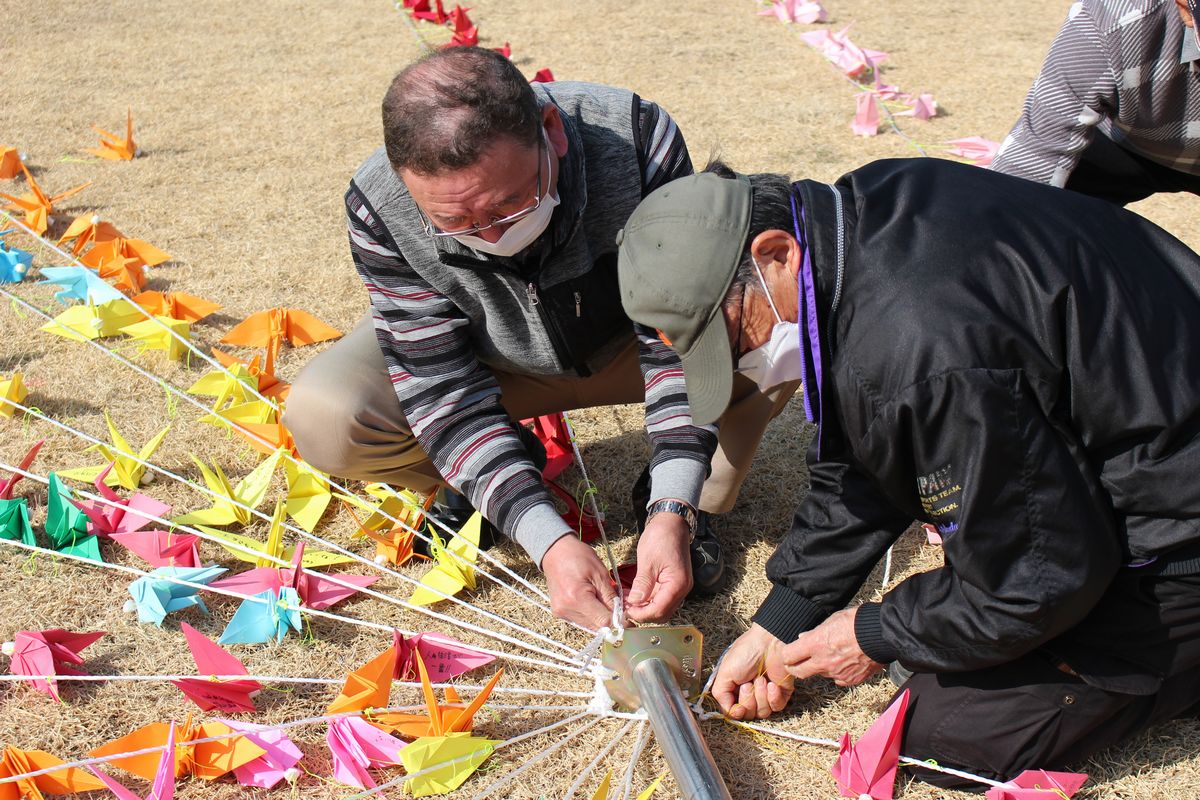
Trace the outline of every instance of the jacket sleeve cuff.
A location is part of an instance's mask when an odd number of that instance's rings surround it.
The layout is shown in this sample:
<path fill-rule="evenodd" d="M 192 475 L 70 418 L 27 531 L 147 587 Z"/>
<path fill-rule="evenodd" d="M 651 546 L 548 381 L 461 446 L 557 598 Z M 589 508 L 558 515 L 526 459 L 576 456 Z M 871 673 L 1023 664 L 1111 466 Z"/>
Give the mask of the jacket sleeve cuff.
<path fill-rule="evenodd" d="M 775 583 L 770 592 L 751 620 L 758 624 L 784 643 L 793 642 L 800 634 L 817 626 L 829 615 L 828 611 L 785 586 Z"/>
<path fill-rule="evenodd" d="M 529 507 L 516 522 L 512 537 L 528 554 L 531 560 L 540 567 L 542 559 L 549 548 L 560 538 L 565 535 L 574 535 L 574 533 L 558 513 L 553 504 L 549 502 L 542 502 Z"/>
<path fill-rule="evenodd" d="M 702 487 L 707 475 L 707 465 L 698 460 L 690 458 L 672 458 L 655 465 L 651 471 L 651 488 L 650 503 L 667 498 L 685 501 L 694 508 L 698 507 Z"/>
<path fill-rule="evenodd" d="M 887 643 L 883 635 L 880 616 L 882 607 L 881 603 L 867 603 L 858 607 L 855 619 L 855 634 L 859 647 L 869 658 L 878 663 L 887 664 L 898 659 L 898 654 L 894 648 Z"/>

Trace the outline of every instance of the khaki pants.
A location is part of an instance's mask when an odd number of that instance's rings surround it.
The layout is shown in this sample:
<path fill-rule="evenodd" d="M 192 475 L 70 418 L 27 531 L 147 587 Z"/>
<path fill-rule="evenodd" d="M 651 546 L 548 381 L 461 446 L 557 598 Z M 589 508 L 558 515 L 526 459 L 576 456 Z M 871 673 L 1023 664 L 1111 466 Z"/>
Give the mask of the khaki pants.
<path fill-rule="evenodd" d="M 305 366 L 289 392 L 284 418 L 302 457 L 319 469 L 344 478 L 383 483 L 428 493 L 446 484 L 412 434 L 393 389 L 368 314 L 350 333 Z M 501 403 L 514 420 L 574 409 L 641 402 L 645 399 L 636 339 L 601 371 L 587 378 L 532 376 L 492 370 L 502 390 Z M 731 511 L 768 422 L 783 409 L 800 384 L 788 383 L 765 395 L 751 382 L 739 376 L 735 380 L 731 404 L 720 420 L 719 446 L 712 460 L 712 471 L 702 490 L 700 508 L 713 513 Z"/>

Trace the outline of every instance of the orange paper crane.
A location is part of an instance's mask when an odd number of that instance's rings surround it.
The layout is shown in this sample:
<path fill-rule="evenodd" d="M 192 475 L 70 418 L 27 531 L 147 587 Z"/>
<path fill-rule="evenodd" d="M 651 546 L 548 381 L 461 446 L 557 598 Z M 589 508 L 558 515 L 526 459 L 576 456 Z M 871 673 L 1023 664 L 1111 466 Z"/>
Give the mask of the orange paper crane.
<path fill-rule="evenodd" d="M 68 228 L 58 240 L 58 244 L 63 244 L 66 240 L 74 239 L 72 250 L 73 254 L 78 255 L 87 245 L 124 237 L 123 233 L 110 223 L 101 220 L 98 215 L 82 214 L 74 219 Z"/>
<path fill-rule="evenodd" d="M 5 146 L 0 146 L 0 179 L 10 179 L 15 177 L 20 174 L 23 160 L 21 155 L 16 148 Z"/>
<path fill-rule="evenodd" d="M 267 366 L 273 369 L 281 343 L 285 340 L 293 346 L 307 345 L 340 337 L 342 333 L 307 312 L 291 308 L 274 308 L 250 315 L 226 334 L 220 343 L 267 348 Z"/>
<path fill-rule="evenodd" d="M 191 323 L 197 322 L 220 309 L 221 305 L 181 292 L 167 292 L 147 291 L 132 297 L 132 301 L 152 314 L 159 316 L 166 316 Z"/>
<path fill-rule="evenodd" d="M 54 204 L 75 194 L 89 186 L 91 182 L 80 185 L 58 195 L 48 196 L 37 183 L 25 166 L 21 163 L 21 169 L 25 176 L 29 192 L 19 197 L 3 193 L 0 196 L 11 202 L 4 209 L 24 212 L 25 224 L 39 235 L 44 234 L 48 227 L 50 215 L 54 212 Z"/>
<path fill-rule="evenodd" d="M 171 255 L 142 240 L 122 237 L 115 237 L 107 240 L 98 242 L 80 258 L 81 262 L 90 267 L 98 269 L 103 262 L 120 257 L 132 260 L 139 266 L 155 266 L 171 259 Z"/>
<path fill-rule="evenodd" d="M 95 125 L 92 129 L 101 135 L 100 148 L 88 148 L 86 152 L 104 159 L 113 160 L 131 160 L 140 153 L 133 138 L 131 108 L 127 112 L 127 122 L 126 135 L 124 139 Z"/>
<path fill-rule="evenodd" d="M 234 730 L 221 722 L 208 722 L 194 726 L 190 713 L 182 726 L 176 726 L 176 778 L 191 774 L 208 781 L 214 780 L 266 754 L 265 750 L 245 736 L 230 736 L 215 741 L 192 745 L 192 740 L 233 734 Z M 113 755 L 154 747 L 166 746 L 171 728 L 169 723 L 153 723 L 89 752 L 94 757 Z M 107 762 L 151 782 L 157 774 L 161 753 L 156 751 L 141 755 L 112 759 Z"/>
<path fill-rule="evenodd" d="M 106 789 L 105 785 L 82 769 L 68 768 L 61 770 L 12 782 L 0 783 L 0 800 L 43 800 L 44 794 L 64 795 Z M 21 750 L 10 746 L 5 748 L 0 759 L 0 778 L 37 771 L 66 763 L 52 755 L 39 750 Z"/>
<path fill-rule="evenodd" d="M 398 566 L 402 565 L 417 555 L 414 551 L 415 534 L 411 530 L 398 526 L 385 533 L 365 526 L 355 513 L 349 503 L 343 502 L 344 506 L 357 525 L 361 534 L 366 536 L 376 542 L 376 550 L 375 563 L 382 564 L 390 563 Z M 405 522 L 412 507 L 404 506 L 395 510 L 391 515 Z M 429 504 L 436 495 L 430 495 Z M 421 524 L 417 522 L 412 527 Z"/>
<path fill-rule="evenodd" d="M 428 714 L 412 714 L 393 712 L 374 713 L 367 719 L 377 726 L 405 737 L 414 739 L 428 736 L 437 737 L 455 733 L 464 733 L 472 730 L 474 716 L 487 700 L 503 673 L 500 668 L 468 706 L 462 707 L 460 698 L 453 688 L 446 688 L 445 693 L 447 701 L 456 705 L 437 705 L 435 692 L 430 681 L 427 669 L 419 651 L 414 651 L 413 658 L 416 662 L 421 680 Z"/>
<path fill-rule="evenodd" d="M 114 287 L 128 295 L 139 292 L 144 288 L 146 281 L 144 267 L 138 259 L 126 257 L 118 254 L 100 261 L 97 267 L 100 278 L 113 279 Z"/>
<path fill-rule="evenodd" d="M 348 674 L 342 691 L 325 712 L 330 715 L 351 711 L 356 711 L 387 706 L 398 653 L 395 647 L 389 647 L 386 651 L 356 670 Z"/>

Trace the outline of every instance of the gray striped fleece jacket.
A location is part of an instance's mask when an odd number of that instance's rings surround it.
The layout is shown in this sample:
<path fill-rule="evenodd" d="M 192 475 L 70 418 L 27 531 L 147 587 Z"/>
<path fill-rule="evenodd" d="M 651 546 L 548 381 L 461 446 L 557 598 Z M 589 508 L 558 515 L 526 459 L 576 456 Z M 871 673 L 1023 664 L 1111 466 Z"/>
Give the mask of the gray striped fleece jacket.
<path fill-rule="evenodd" d="M 1122 147 L 1165 166 L 1200 176 L 1200 74 L 1195 61 L 1181 63 L 1185 35 L 1195 35 L 1181 23 L 1174 0 L 1084 0 L 1073 4 L 1024 103 L 1023 112 L 989 167 L 994 170 L 1060 187 L 1064 186 L 1097 129 Z"/>
<path fill-rule="evenodd" d="M 351 256 L 369 294 L 377 337 L 408 425 L 445 480 L 461 492 L 538 564 L 551 544 L 570 531 L 557 512 L 500 402 L 500 390 L 490 367 L 531 375 L 586 375 L 599 369 L 630 342 L 636 330 L 619 306 L 615 236 L 641 198 L 665 182 L 693 171 L 682 135 L 667 112 L 629 92 L 590 84 L 560 82 L 533 85 L 540 101 L 558 105 L 568 137 L 568 153 L 560 161 L 559 194 L 561 202 L 545 235 L 518 259 L 498 258 L 470 250 L 452 239 L 434 241 L 423 232 L 414 202 L 380 150 L 359 169 L 346 196 Z M 674 496 L 696 504 L 716 443 L 715 428 L 692 426 L 682 370 L 676 355 L 649 330 L 636 331 L 646 388 L 646 426 L 651 442 L 652 499 Z"/>

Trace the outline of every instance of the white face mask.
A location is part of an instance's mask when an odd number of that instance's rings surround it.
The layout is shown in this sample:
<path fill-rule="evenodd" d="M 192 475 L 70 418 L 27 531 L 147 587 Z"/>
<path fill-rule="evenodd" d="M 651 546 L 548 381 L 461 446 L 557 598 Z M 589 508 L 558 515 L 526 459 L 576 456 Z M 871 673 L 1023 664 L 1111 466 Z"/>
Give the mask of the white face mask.
<path fill-rule="evenodd" d="M 453 236 L 457 241 L 477 251 L 497 256 L 508 257 L 514 256 L 532 244 L 547 229 L 554 210 L 560 202 L 556 191 L 552 196 L 547 185 L 547 194 L 542 199 L 537 209 L 528 215 L 510 224 L 496 242 L 489 242 L 476 235 Z M 549 183 L 551 170 L 550 157 L 550 146 L 547 142 L 547 183 Z"/>
<path fill-rule="evenodd" d="M 799 327 L 797 323 L 783 321 L 776 308 L 757 262 L 753 261 L 754 266 L 776 320 L 768 340 L 765 344 L 747 353 L 739 359 L 736 371 L 758 384 L 761 391 L 766 392 L 784 383 L 803 379 L 804 367 L 800 341 Z"/>

